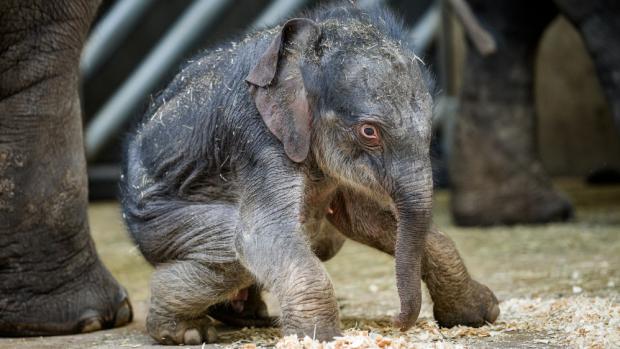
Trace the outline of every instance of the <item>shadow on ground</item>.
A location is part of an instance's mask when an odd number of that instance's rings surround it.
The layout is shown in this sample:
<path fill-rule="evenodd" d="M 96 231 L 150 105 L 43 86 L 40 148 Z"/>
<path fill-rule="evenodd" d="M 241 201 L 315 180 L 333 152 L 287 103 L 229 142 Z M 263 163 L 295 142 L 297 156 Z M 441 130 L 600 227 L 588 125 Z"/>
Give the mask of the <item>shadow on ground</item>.
<path fill-rule="evenodd" d="M 558 183 L 573 199 L 577 209 L 575 220 L 569 223 L 480 229 L 455 227 L 450 222 L 448 212 L 448 192 L 437 192 L 435 200 L 435 224 L 454 239 L 472 275 L 495 291 L 501 302 L 502 314 L 496 324 L 478 329 L 465 328 L 439 329 L 432 319 L 432 305 L 427 293 L 418 325 L 404 334 L 392 330 L 388 319 L 398 311 L 392 258 L 354 242 L 347 242 L 342 251 L 326 265 L 335 284 L 345 328 L 352 334 L 359 330 L 404 338 L 411 343 L 459 345 L 470 347 L 612 347 L 620 344 L 620 305 L 618 299 L 620 288 L 620 187 L 588 187 L 576 182 L 567 181 Z M 144 330 L 148 296 L 148 282 L 152 269 L 143 259 L 126 234 L 116 203 L 97 203 L 90 206 L 90 221 L 99 254 L 111 271 L 128 290 L 135 308 L 135 321 L 124 328 L 77 336 L 0 339 L 0 348 L 147 348 L 157 346 Z M 272 346 L 279 337 L 278 330 L 232 329 L 223 327 L 219 329 L 221 345 L 239 345 L 249 342 Z"/>

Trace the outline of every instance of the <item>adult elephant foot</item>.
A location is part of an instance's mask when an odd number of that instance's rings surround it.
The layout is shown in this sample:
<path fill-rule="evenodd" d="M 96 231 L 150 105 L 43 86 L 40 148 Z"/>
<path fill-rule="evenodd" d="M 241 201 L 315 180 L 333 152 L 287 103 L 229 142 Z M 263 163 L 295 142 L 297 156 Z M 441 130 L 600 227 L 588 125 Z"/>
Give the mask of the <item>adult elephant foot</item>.
<path fill-rule="evenodd" d="M 11 0 L 0 2 L 0 12 L 3 18 L 0 22 L 0 336 L 53 335 L 86 332 L 127 324 L 133 318 L 128 296 L 98 259 L 89 231 L 87 215 L 87 184 L 78 88 L 78 65 L 81 48 L 98 5 L 98 1 L 58 0 Z"/>
<path fill-rule="evenodd" d="M 10 183 L 11 191 L 8 195 L 0 195 L 0 284 L 0 336 L 54 335 L 87 332 L 124 325 L 132 320 L 132 310 L 126 293 L 102 264 L 96 253 L 94 244 L 88 232 L 86 178 L 84 155 L 80 150 L 65 145 L 81 141 L 79 118 L 73 122 L 61 118 L 58 126 L 48 126 L 45 132 L 37 129 L 38 141 L 31 140 L 19 147 L 0 147 L 0 182 Z M 59 149 L 45 144 L 51 137 L 56 145 L 65 144 Z M 0 111 L 8 107 L 7 103 L 0 102 Z M 0 129 L 5 125 L 1 119 Z"/>
<path fill-rule="evenodd" d="M 453 178 L 452 213 L 455 224 L 463 226 L 487 226 L 505 224 L 532 224 L 566 220 L 572 217 L 573 211 L 570 201 L 562 194 L 554 190 L 551 181 L 545 173 L 539 160 L 521 153 L 516 155 L 510 140 L 502 141 L 496 136 L 496 132 L 503 132 L 498 129 L 487 130 L 464 118 L 457 126 L 454 155 L 452 167 Z M 523 113 L 521 105 L 510 110 L 506 105 L 497 106 L 496 113 Z M 505 125 L 502 130 L 519 128 L 519 125 Z M 521 138 L 532 138 L 533 135 L 522 132 Z M 493 109 L 488 103 L 483 108 Z M 464 108 L 471 107 L 464 104 Z"/>
<path fill-rule="evenodd" d="M 96 258 L 85 270 L 75 270 L 76 275 L 71 280 L 58 282 L 52 280 L 57 273 L 44 269 L 34 272 L 11 276 L 3 275 L 2 289 L 0 293 L 0 302 L 2 309 L 0 316 L 0 336 L 38 336 L 85 333 L 122 326 L 132 321 L 132 308 L 126 292 Z M 12 283 L 19 286 L 19 290 L 5 287 Z M 71 264 L 60 267 L 75 268 Z"/>
<path fill-rule="evenodd" d="M 461 96 L 461 108 L 455 127 L 450 172 L 453 187 L 452 212 L 456 224 L 469 226 L 478 225 L 537 223 L 566 220 L 572 216 L 572 206 L 564 196 L 555 191 L 538 158 L 536 134 L 536 117 L 533 94 L 534 58 L 537 45 L 542 32 L 556 15 L 557 10 L 552 3 L 531 2 L 538 9 L 534 12 L 520 0 L 496 2 L 491 0 L 470 0 L 472 8 L 480 20 L 491 29 L 500 45 L 496 53 L 483 57 L 473 48 L 468 49 Z"/>

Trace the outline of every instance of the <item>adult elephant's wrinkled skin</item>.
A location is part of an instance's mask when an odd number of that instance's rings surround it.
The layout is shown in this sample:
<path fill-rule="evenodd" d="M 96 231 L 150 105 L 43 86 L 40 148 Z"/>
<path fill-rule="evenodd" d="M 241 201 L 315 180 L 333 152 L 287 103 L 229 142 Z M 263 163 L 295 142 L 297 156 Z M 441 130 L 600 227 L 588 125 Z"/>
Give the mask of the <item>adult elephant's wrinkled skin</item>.
<path fill-rule="evenodd" d="M 151 285 L 151 303 L 146 326 L 152 337 L 164 344 L 195 344 L 216 339 L 208 314 L 231 324 L 269 323 L 258 290 L 262 287 L 276 295 L 282 311 L 279 321 L 284 333 L 329 340 L 340 333 L 338 308 L 331 283 L 321 263 L 338 252 L 346 236 L 393 255 L 401 310 L 394 324 L 404 330 L 414 325 L 421 307 L 421 280 L 426 281 L 435 305 L 434 314 L 441 325 L 482 325 L 495 320 L 500 312 L 492 291 L 471 279 L 450 239 L 431 228 L 432 183 L 429 156 L 432 103 L 420 61 L 403 43 L 404 28 L 382 7 L 365 12 L 347 3 L 319 9 L 303 18 L 291 19 L 278 27 L 253 33 L 241 40 L 196 56 L 158 97 L 130 137 L 123 173 L 123 213 L 130 231 L 146 259 L 156 266 Z"/>
<path fill-rule="evenodd" d="M 132 319 L 132 310 L 126 293 L 100 262 L 90 235 L 87 217 L 87 189 L 80 106 L 78 94 L 78 65 L 81 48 L 98 5 L 98 1 L 47 1 L 15 0 L 0 2 L 0 336 L 52 335 L 87 332 L 124 325 Z"/>

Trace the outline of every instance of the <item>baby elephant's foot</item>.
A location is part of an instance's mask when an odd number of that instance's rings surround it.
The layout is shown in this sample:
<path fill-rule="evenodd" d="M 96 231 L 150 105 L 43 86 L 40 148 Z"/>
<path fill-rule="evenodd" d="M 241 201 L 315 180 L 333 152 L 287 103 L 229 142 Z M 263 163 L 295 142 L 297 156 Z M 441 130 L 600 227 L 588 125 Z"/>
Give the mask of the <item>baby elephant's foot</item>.
<path fill-rule="evenodd" d="M 173 318 L 162 316 L 150 311 L 147 317 L 147 330 L 152 337 L 160 343 L 166 345 L 177 345 L 181 344 L 190 345 L 197 345 L 203 343 L 213 343 L 217 338 L 217 334 L 210 319 L 206 317 L 198 319 L 188 320 L 178 320 Z"/>
<path fill-rule="evenodd" d="M 493 323 L 499 315 L 500 311 L 497 298 L 490 289 L 474 280 L 471 280 L 469 286 L 465 292 L 460 293 L 460 296 L 451 298 L 447 297 L 441 302 L 435 302 L 433 311 L 436 321 L 443 327 L 452 327 L 458 325 L 477 327 L 483 326 L 487 323 Z"/>

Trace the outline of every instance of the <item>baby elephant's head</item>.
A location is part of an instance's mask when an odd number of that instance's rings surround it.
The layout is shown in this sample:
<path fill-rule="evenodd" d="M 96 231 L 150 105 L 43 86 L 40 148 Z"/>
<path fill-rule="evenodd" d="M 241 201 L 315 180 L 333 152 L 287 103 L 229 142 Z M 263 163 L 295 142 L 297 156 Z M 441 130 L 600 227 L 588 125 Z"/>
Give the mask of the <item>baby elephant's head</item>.
<path fill-rule="evenodd" d="M 311 159 L 327 176 L 376 200 L 384 202 L 393 207 L 398 223 L 395 251 L 397 284 L 401 303 L 401 312 L 396 320 L 398 327 L 407 328 L 415 322 L 419 313 L 421 301 L 421 261 L 425 237 L 430 221 L 432 197 L 432 179 L 429 155 L 432 101 L 416 56 L 373 25 L 354 20 L 343 23 L 332 20 L 318 23 L 308 19 L 292 19 L 285 23 L 280 32 L 261 56 L 247 77 L 256 106 L 269 129 L 282 143 L 286 154 L 292 161 L 300 163 Z"/>

